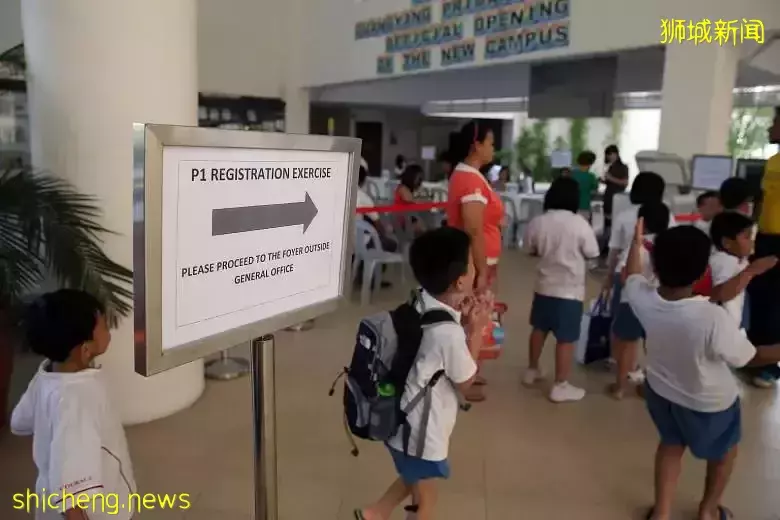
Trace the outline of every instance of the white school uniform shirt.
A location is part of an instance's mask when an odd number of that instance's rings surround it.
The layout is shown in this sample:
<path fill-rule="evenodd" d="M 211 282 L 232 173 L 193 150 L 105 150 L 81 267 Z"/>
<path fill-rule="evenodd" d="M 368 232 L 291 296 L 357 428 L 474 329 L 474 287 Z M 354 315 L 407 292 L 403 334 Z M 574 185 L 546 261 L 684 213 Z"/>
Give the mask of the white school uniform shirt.
<path fill-rule="evenodd" d="M 710 266 L 713 286 L 721 285 L 739 274 L 747 267 L 749 262 L 745 259 L 741 259 L 737 257 L 720 250 L 713 249 L 709 264 Z M 735 298 L 727 302 L 722 303 L 723 307 L 733 319 L 739 328 L 742 322 L 745 295 L 743 291 Z"/>
<path fill-rule="evenodd" d="M 695 221 L 693 225 L 702 231 L 709 237 L 710 235 L 711 226 L 712 222 L 710 221 L 705 221 L 700 219 L 700 220 Z"/>
<path fill-rule="evenodd" d="M 646 332 L 646 362 L 647 382 L 656 393 L 674 403 L 695 411 L 710 413 L 724 411 L 733 405 L 739 395 L 738 383 L 730 368 L 744 367 L 755 355 L 756 350 L 723 308 L 709 302 L 707 298 L 698 296 L 676 301 L 664 300 L 653 286 L 641 275 L 633 275 L 628 278 L 624 290 L 633 311 Z"/>
<path fill-rule="evenodd" d="M 416 359 L 407 379 L 401 403 L 402 408 L 425 387 L 437 371 L 444 370 L 445 375 L 432 389 L 432 399 L 422 458 L 431 461 L 442 461 L 448 458 L 449 441 L 455 424 L 459 406 L 458 392 L 453 385 L 465 383 L 476 374 L 477 366 L 468 348 L 465 331 L 460 324 L 461 314 L 451 307 L 439 301 L 423 290 L 421 299 L 422 305 L 417 309 L 427 311 L 437 309 L 444 310 L 453 316 L 455 323 L 444 323 L 425 329 Z M 411 430 L 408 448 L 411 455 L 416 453 L 418 436 L 423 417 L 423 402 L 421 402 L 406 416 Z M 388 442 L 390 446 L 399 451 L 404 451 L 402 428 L 397 435 Z"/>
<path fill-rule="evenodd" d="M 625 266 L 625 262 L 627 259 L 627 252 L 630 248 L 633 238 L 634 232 L 638 218 L 638 213 L 641 206 L 633 203 L 630 207 L 623 211 L 614 219 L 609 244 L 609 249 L 620 251 L 623 255 L 617 265 L 615 272 L 620 273 Z M 673 215 L 670 212 L 669 227 L 671 228 L 677 225 Z"/>
<path fill-rule="evenodd" d="M 124 430 L 108 401 L 108 393 L 98 369 L 89 369 L 74 373 L 55 373 L 49 371 L 50 361 L 45 361 L 11 415 L 11 431 L 17 435 L 33 436 L 33 458 L 38 470 L 36 489 L 41 504 L 34 517 L 39 520 L 62 520 L 61 513 L 74 507 L 73 497 L 67 497 L 63 504 L 63 491 L 72 495 L 104 495 L 91 502 L 87 514 L 90 520 L 128 520 L 133 516 L 131 494 L 137 492 Z M 51 497 L 49 503 L 59 509 L 43 511 L 44 495 Z"/>
<path fill-rule="evenodd" d="M 598 258 L 601 252 L 594 231 L 590 225 L 581 215 L 565 210 L 551 210 L 532 220 L 528 227 L 524 241 L 524 247 L 533 255 L 540 257 L 537 266 L 538 274 L 535 289 L 536 293 L 545 296 L 583 301 L 585 294 L 585 281 L 587 270 L 587 260 Z"/>
<path fill-rule="evenodd" d="M 358 208 L 371 207 L 376 207 L 375 201 L 362 187 L 357 190 L 356 205 Z M 363 214 L 371 220 L 375 222 L 379 220 L 379 216 L 377 212 Z"/>

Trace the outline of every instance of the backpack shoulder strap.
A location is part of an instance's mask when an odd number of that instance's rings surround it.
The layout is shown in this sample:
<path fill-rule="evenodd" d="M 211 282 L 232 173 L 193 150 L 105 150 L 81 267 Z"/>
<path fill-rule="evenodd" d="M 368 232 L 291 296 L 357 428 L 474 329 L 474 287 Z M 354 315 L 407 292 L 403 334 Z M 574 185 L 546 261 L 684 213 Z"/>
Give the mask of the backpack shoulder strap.
<path fill-rule="evenodd" d="M 422 327 L 444 323 L 456 323 L 455 319 L 450 312 L 442 309 L 434 309 L 429 311 L 425 311 L 421 317 L 421 325 Z"/>

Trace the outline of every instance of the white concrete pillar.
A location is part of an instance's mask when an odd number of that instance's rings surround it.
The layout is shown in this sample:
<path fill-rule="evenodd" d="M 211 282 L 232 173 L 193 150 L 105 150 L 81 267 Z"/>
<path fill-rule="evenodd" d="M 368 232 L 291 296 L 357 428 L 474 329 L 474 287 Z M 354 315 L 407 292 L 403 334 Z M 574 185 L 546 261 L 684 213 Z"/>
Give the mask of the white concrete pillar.
<path fill-rule="evenodd" d="M 739 48 L 731 45 L 677 43 L 667 45 L 662 90 L 662 102 L 659 144 L 659 151 L 673 153 L 689 158 L 695 154 L 726 154 L 733 102 L 733 93 L 736 83 Z"/>
<path fill-rule="evenodd" d="M 289 46 L 284 63 L 284 100 L 286 104 L 285 113 L 285 132 L 295 134 L 310 134 L 310 94 L 308 89 L 304 88 L 305 82 L 305 59 L 306 51 L 304 38 L 293 38 L 288 41 Z M 299 34 L 308 14 L 307 7 L 304 0 L 286 0 L 282 3 L 285 15 L 284 22 L 287 34 Z"/>
<path fill-rule="evenodd" d="M 132 266 L 132 123 L 141 122 L 197 126 L 197 52 L 195 0 L 135 0 L 128 2 L 96 0 L 23 0 L 22 21 L 28 64 L 28 89 L 30 96 L 31 147 L 34 165 L 66 178 L 82 192 L 98 197 L 104 211 L 103 224 L 118 235 L 105 237 L 105 250 L 111 258 L 127 266 Z M 199 361 L 147 379 L 134 373 L 133 340 L 133 320 L 130 316 L 115 330 L 109 351 L 100 360 L 111 386 L 113 400 L 123 421 L 127 424 L 146 422 L 169 415 L 191 405 L 202 393 L 204 387 L 203 362 Z"/>
<path fill-rule="evenodd" d="M 291 87 L 287 89 L 285 97 L 285 132 L 295 134 L 310 134 L 310 97 L 308 89 Z"/>

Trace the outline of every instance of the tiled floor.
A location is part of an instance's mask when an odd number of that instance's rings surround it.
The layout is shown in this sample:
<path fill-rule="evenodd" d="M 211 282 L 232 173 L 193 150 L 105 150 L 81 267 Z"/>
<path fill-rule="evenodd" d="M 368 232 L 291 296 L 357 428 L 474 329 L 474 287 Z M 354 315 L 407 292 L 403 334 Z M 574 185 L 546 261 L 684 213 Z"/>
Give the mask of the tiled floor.
<path fill-rule="evenodd" d="M 459 417 L 451 452 L 453 479 L 442 484 L 438 518 L 449 520 L 566 520 L 624 520 L 637 517 L 651 501 L 652 461 L 656 436 L 640 399 L 613 402 L 602 393 L 609 379 L 605 372 L 577 370 L 576 381 L 591 391 L 584 402 L 568 405 L 551 405 L 540 390 L 521 389 L 518 378 L 525 361 L 533 267 L 531 260 L 510 252 L 502 266 L 500 297 L 511 305 L 507 320 L 508 343 L 503 358 L 488 365 L 484 373 L 490 379 L 489 400 Z M 337 315 L 322 320 L 309 332 L 279 334 L 277 340 L 279 492 L 281 520 L 349 520 L 353 508 L 374 499 L 394 477 L 390 461 L 382 446 L 363 444 L 360 458 L 352 458 L 342 429 L 340 399 L 326 396 L 332 379 L 351 354 L 356 320 L 368 311 L 354 304 Z M 251 396 L 248 378 L 233 382 L 210 382 L 204 396 L 194 407 L 166 420 L 127 429 L 139 485 L 145 493 L 189 493 L 196 499 L 189 511 L 149 511 L 140 518 L 202 520 L 251 518 L 252 496 Z M 780 519 L 780 406 L 775 392 L 750 391 L 745 399 L 744 442 L 733 481 L 725 501 L 744 520 Z M 34 483 L 29 440 L 0 436 L 0 519 L 13 520 L 25 517 L 9 511 L 10 495 Z M 703 483 L 703 465 L 689 459 L 679 489 L 679 519 L 692 518 Z M 404 298 L 403 289 L 383 293 L 372 307 L 387 308 Z M 551 368 L 551 347 L 546 354 L 547 366 Z"/>

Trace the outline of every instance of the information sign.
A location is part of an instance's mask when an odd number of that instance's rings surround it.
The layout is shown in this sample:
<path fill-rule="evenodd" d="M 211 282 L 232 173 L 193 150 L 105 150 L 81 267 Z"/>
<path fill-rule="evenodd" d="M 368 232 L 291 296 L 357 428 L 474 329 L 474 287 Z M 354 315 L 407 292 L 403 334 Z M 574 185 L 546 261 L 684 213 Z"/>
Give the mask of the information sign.
<path fill-rule="evenodd" d="M 332 311 L 346 294 L 354 206 L 356 171 L 360 158 L 360 141 L 355 139 L 148 125 L 136 125 L 136 215 L 134 249 L 137 371 L 147 375 L 176 366 Z"/>

